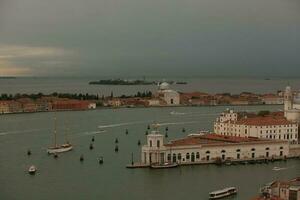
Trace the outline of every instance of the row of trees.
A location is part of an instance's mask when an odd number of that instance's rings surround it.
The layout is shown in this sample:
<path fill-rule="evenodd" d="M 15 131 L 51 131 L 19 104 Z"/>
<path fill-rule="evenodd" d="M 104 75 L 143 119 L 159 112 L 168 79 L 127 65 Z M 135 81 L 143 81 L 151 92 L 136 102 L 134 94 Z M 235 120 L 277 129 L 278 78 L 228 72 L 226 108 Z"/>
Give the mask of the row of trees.
<path fill-rule="evenodd" d="M 120 98 L 133 98 L 134 97 L 145 98 L 149 97 L 149 98 L 153 96 L 151 95 L 153 95 L 151 91 L 145 91 L 143 92 L 137 92 L 137 94 L 133 95 L 121 95 Z"/>
<path fill-rule="evenodd" d="M 72 94 L 70 93 L 60 93 L 54 92 L 54 93 L 46 95 L 47 94 L 40 93 L 26 94 L 22 94 L 18 93 L 14 95 L 10 94 L 5 94 L 5 93 L 0 95 L 0 100 L 17 100 L 21 98 L 29 98 L 35 100 L 44 97 L 51 96 L 60 98 L 64 98 L 82 100 L 104 100 L 105 98 L 104 94 L 100 97 L 97 93 L 97 95 L 86 93 L 87 94 L 77 93 Z M 147 97 L 152 97 L 152 92 L 150 91 L 146 91 L 142 92 L 137 92 L 137 94 L 133 95 L 128 95 L 130 96 L 125 95 L 121 95 L 120 98 L 125 98 L 138 97 L 142 98 Z M 113 92 L 111 92 L 110 98 L 112 98 L 114 97 Z"/>

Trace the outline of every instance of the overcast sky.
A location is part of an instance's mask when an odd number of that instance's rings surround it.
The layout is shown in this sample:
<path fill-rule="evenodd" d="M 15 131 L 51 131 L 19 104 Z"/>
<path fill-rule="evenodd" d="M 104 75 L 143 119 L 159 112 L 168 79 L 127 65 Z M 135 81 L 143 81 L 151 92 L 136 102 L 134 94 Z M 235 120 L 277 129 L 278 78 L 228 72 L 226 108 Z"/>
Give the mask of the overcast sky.
<path fill-rule="evenodd" d="M 132 76 L 136 75 L 193 76 L 300 76 L 300 0 L 0 0 L 0 75 L 55 76 Z"/>

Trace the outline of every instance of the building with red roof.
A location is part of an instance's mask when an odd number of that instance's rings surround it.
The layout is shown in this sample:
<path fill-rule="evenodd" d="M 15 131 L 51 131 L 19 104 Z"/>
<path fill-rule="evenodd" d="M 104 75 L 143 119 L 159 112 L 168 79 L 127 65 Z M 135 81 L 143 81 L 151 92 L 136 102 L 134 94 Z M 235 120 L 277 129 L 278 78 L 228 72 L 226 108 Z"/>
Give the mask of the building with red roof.
<path fill-rule="evenodd" d="M 214 133 L 227 136 L 252 137 L 270 139 L 284 140 L 288 141 L 293 144 L 299 143 L 299 131 L 297 122 L 287 120 L 284 116 L 284 112 L 277 112 L 271 113 L 264 115 L 259 115 L 252 113 L 238 113 L 231 110 L 227 110 L 220 115 L 216 120 L 214 124 Z"/>
<path fill-rule="evenodd" d="M 167 143 L 164 143 L 164 136 L 157 131 L 152 131 L 152 133 L 147 136 L 147 144 L 142 147 L 142 153 L 141 160 L 144 165 L 150 165 L 153 163 L 157 163 L 162 164 L 166 162 L 170 163 L 187 164 L 200 164 L 222 162 L 231 161 L 229 162 L 234 162 L 254 160 L 277 159 L 282 159 L 289 155 L 289 141 L 264 139 L 249 137 L 228 136 L 215 134 L 193 134 L 184 138 L 173 140 Z"/>

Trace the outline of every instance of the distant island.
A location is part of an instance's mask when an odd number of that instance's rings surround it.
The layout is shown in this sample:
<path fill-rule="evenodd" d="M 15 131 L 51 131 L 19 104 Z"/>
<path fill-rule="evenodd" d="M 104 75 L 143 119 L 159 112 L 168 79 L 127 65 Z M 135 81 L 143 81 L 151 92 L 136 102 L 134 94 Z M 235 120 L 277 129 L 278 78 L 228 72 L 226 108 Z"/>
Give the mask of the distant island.
<path fill-rule="evenodd" d="M 109 79 L 105 80 L 93 81 L 89 82 L 90 85 L 154 85 L 157 83 L 155 82 L 151 82 L 143 80 L 131 80 L 115 79 Z"/>
<path fill-rule="evenodd" d="M 8 76 L 0 76 L 0 79 L 16 79 L 16 77 Z"/>
<path fill-rule="evenodd" d="M 107 80 L 92 81 L 88 83 L 91 85 L 157 85 L 161 82 L 159 81 L 154 81 L 138 80 L 134 80 L 116 79 L 105 79 Z M 181 82 L 167 81 L 167 83 L 172 84 L 187 84 L 187 82 Z"/>

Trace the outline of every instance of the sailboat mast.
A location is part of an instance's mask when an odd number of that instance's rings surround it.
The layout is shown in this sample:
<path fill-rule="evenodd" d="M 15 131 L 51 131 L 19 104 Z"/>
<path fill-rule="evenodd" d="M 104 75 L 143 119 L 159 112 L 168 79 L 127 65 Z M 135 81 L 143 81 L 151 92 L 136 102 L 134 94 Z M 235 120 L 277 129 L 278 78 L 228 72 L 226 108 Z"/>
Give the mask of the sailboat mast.
<path fill-rule="evenodd" d="M 66 118 L 65 125 L 65 142 L 68 143 L 69 143 L 68 136 L 69 131 L 68 122 Z"/>
<path fill-rule="evenodd" d="M 55 113 L 54 120 L 54 147 L 57 147 L 57 122 L 56 115 Z"/>

